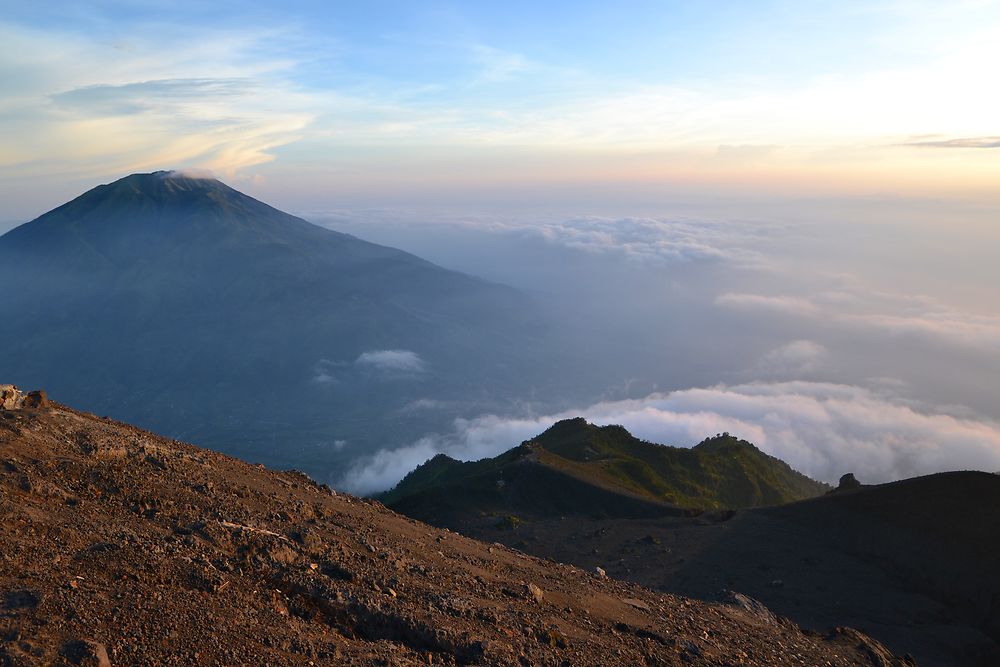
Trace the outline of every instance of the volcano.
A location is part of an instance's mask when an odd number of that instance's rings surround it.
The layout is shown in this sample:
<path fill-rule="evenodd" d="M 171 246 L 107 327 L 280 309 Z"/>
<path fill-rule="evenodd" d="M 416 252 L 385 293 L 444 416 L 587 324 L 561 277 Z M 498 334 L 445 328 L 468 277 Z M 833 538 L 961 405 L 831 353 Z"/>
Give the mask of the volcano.
<path fill-rule="evenodd" d="M 214 179 L 163 171 L 134 175 L 98 187 L 0 237 L 0 276 L 6 296 L 0 321 L 0 373 L 15 382 L 44 384 L 55 395 L 90 411 L 111 416 L 270 465 L 299 468 L 321 476 L 368 446 L 406 438 L 444 423 L 442 414 L 406 408 L 410 405 L 449 405 L 476 411 L 524 392 L 526 378 L 546 376 L 537 308 L 526 294 L 440 267 L 405 252 L 323 228 L 264 204 Z"/>

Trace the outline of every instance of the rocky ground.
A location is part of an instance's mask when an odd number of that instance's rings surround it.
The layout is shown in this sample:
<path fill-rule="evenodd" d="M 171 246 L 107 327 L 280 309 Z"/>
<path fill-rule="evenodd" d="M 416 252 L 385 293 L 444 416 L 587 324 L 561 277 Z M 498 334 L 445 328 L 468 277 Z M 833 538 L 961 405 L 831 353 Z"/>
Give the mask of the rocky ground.
<path fill-rule="evenodd" d="M 279 473 L 145 432 L 133 427 L 55 405 L 0 411 L 0 665 L 430 665 L 907 665 L 862 633 L 844 628 L 821 634 L 805 632 L 742 595 L 714 604 L 654 592 L 596 573 L 526 555 L 508 547 L 479 542 L 402 517 L 374 502 L 338 494 L 295 472 Z"/>
<path fill-rule="evenodd" d="M 521 515 L 517 521 L 501 521 L 488 515 L 450 524 L 451 528 L 483 540 L 500 541 L 527 552 L 588 568 L 601 567 L 612 577 L 632 581 L 655 591 L 712 600 L 724 589 L 740 591 L 807 629 L 818 630 L 844 624 L 859 629 L 899 654 L 912 654 L 919 664 L 940 667 L 992 667 L 1000 664 L 1000 525 L 995 514 L 1000 502 L 1000 476 L 985 473 L 953 472 L 836 493 L 813 500 L 776 507 L 739 511 L 714 511 L 691 517 L 680 516 L 638 519 L 537 518 Z"/>

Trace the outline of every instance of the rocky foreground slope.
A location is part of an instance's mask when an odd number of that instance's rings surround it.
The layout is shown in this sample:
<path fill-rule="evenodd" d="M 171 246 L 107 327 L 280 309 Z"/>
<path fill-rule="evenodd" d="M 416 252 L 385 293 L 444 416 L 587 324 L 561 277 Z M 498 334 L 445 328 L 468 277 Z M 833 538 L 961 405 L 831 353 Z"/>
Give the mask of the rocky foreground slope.
<path fill-rule="evenodd" d="M 1000 475 L 971 471 L 942 473 L 885 484 L 842 489 L 815 499 L 779 506 L 736 511 L 713 511 L 694 516 L 600 519 L 577 517 L 526 519 L 516 525 L 500 526 L 486 516 L 440 525 L 486 541 L 499 541 L 539 557 L 556 559 L 589 570 L 599 566 L 614 576 L 660 592 L 713 600 L 723 588 L 742 592 L 807 629 L 820 630 L 838 625 L 854 626 L 899 654 L 912 654 L 919 664 L 937 667 L 995 667 L 1000 664 L 1000 527 L 996 513 L 1000 503 Z"/>
<path fill-rule="evenodd" d="M 397 515 L 377 503 L 334 493 L 297 473 L 271 471 L 58 405 L 0 411 L 0 665 L 336 664 L 379 665 L 462 664 L 511 665 L 905 665 L 863 634 L 843 629 L 824 634 L 806 633 L 747 599 L 735 596 L 730 604 L 711 604 L 649 591 L 637 586 L 466 538 Z"/>

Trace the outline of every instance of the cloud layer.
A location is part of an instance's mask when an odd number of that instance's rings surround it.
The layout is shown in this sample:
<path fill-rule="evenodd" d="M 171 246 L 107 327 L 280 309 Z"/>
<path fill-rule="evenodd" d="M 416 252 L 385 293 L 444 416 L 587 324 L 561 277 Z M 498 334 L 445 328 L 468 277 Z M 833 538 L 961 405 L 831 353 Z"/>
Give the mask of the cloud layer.
<path fill-rule="evenodd" d="M 795 381 L 708 387 L 651 395 L 641 399 L 599 403 L 585 408 L 531 418 L 505 418 L 490 414 L 469 420 L 456 419 L 452 433 L 425 437 L 404 448 L 381 451 L 356 465 L 336 483 L 341 487 L 364 494 L 389 488 L 414 467 L 441 451 L 458 459 L 473 460 L 497 454 L 545 430 L 557 420 L 580 415 L 597 424 L 622 424 L 638 437 L 663 444 L 690 446 L 706 437 L 725 430 L 755 443 L 764 451 L 783 460 L 811 477 L 833 483 L 845 472 L 853 472 L 865 483 L 876 483 L 952 469 L 1000 470 L 1000 424 L 985 419 L 961 418 L 939 411 L 920 409 L 888 394 L 886 390 L 819 382 Z"/>

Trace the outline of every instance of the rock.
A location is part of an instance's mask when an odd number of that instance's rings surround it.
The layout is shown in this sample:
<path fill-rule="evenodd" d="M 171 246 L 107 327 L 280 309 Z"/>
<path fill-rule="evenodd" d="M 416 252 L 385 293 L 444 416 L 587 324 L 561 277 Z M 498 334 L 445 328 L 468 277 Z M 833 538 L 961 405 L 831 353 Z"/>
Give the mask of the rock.
<path fill-rule="evenodd" d="M 553 648 L 568 648 L 568 643 L 566 639 L 555 627 L 544 629 L 537 634 L 539 641 Z"/>
<path fill-rule="evenodd" d="M 307 528 L 303 528 L 291 533 L 291 538 L 296 542 L 304 547 L 308 552 L 315 552 L 320 550 L 323 546 L 323 542 L 316 532 Z"/>
<path fill-rule="evenodd" d="M 895 664 L 899 664 L 894 658 L 892 654 L 884 645 L 861 632 L 850 628 L 837 627 L 834 632 L 856 642 L 856 650 L 867 658 L 868 664 L 872 667 L 891 667 Z"/>
<path fill-rule="evenodd" d="M 648 604 L 640 600 L 636 599 L 628 598 L 624 598 L 622 602 L 634 608 L 646 611 L 650 611 L 651 609 Z"/>
<path fill-rule="evenodd" d="M 598 566 L 599 567 L 595 567 L 595 571 L 598 576 L 604 578 L 602 577 L 606 577 L 606 571 L 602 568 Z"/>
<path fill-rule="evenodd" d="M 20 408 L 25 396 L 19 391 L 15 385 L 7 384 L 0 384 L 0 409 L 11 410 Z"/>
<path fill-rule="evenodd" d="M 863 485 L 858 481 L 853 473 L 845 473 L 840 479 L 837 487 L 833 492 L 847 491 L 860 488 Z"/>
<path fill-rule="evenodd" d="M 63 647 L 62 654 L 71 664 L 80 665 L 84 667 L 111 667 L 111 665 L 106 648 L 103 644 L 89 639 L 70 641 Z"/>
<path fill-rule="evenodd" d="M 764 604 L 755 599 L 740 593 L 732 591 L 724 591 L 721 597 L 721 601 L 726 604 L 740 609 L 764 625 L 775 626 L 779 625 L 779 620 Z"/>
<path fill-rule="evenodd" d="M 296 561 L 299 556 L 295 550 L 284 544 L 279 543 L 275 543 L 268 546 L 265 551 L 268 558 L 273 562 L 280 565 L 289 565 Z"/>
<path fill-rule="evenodd" d="M 44 391 L 33 391 L 26 394 L 18 389 L 15 385 L 9 384 L 0 384 L 0 409 L 10 410 L 27 409 L 35 409 L 47 407 L 49 402 Z"/>
<path fill-rule="evenodd" d="M 285 617 L 289 617 L 289 610 L 284 595 L 278 590 L 271 590 L 271 605 L 274 611 L 281 616 Z"/>
<path fill-rule="evenodd" d="M 38 409 L 48 407 L 49 401 L 45 392 L 40 390 L 30 392 L 23 398 L 22 408 Z"/>
<path fill-rule="evenodd" d="M 544 599 L 544 592 L 538 586 L 533 583 L 528 583 L 526 587 L 528 593 L 537 603 L 541 604 Z"/>

